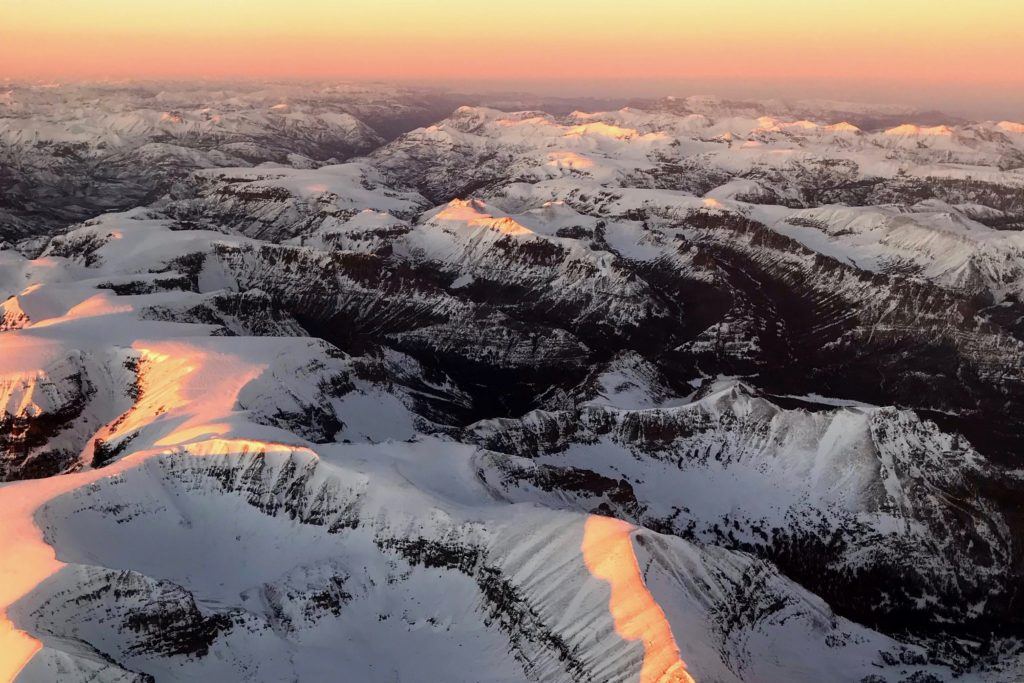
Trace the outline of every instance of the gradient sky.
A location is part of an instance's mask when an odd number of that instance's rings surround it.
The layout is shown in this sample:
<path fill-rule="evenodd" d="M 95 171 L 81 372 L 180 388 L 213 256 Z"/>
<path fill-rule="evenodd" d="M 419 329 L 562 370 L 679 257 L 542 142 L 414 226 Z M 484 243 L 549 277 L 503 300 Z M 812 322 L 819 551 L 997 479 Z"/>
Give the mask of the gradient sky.
<path fill-rule="evenodd" d="M 0 0 L 0 78 L 209 77 L 293 77 L 494 82 L 618 82 L 622 84 L 689 82 L 729 85 L 752 83 L 868 91 L 959 93 L 967 97 L 1015 102 L 1024 88 L 1024 0 L 592 0 L 588 2 L 445 0 Z"/>

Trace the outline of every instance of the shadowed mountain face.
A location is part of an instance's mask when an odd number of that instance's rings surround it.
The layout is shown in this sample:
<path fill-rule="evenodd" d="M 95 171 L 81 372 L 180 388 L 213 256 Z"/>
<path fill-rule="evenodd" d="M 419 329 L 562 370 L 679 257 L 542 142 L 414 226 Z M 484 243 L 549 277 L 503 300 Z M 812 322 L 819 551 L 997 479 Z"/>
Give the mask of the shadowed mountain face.
<path fill-rule="evenodd" d="M 2 542 L 0 672 L 23 680 L 320 680 L 343 664 L 360 681 L 1011 681 L 1022 675 L 1024 484 L 1024 124 L 967 121 L 848 105 L 679 99 L 583 114 L 562 101 L 509 97 L 503 112 L 444 93 L 406 89 L 275 86 L 216 91 L 143 86 L 96 92 L 87 88 L 15 89 L 0 104 L 0 230 L 0 481 L 0 512 L 16 532 Z"/>

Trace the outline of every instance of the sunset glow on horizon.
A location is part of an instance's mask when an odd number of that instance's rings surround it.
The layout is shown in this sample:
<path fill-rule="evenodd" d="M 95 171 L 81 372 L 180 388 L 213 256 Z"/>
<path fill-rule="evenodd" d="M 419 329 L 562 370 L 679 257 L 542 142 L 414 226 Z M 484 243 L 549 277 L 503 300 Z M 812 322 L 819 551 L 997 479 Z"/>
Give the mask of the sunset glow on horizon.
<path fill-rule="evenodd" d="M 467 0 L 412 1 L 250 0 L 156 2 L 147 0 L 4 0 L 0 5 L 0 78 L 203 77 L 325 77 L 405 79 L 503 79 L 744 78 L 945 83 L 951 82 L 996 87 L 1024 84 L 1024 70 L 1010 67 L 1024 62 L 1018 33 L 1024 22 L 1024 4 L 1010 0 L 960 2 L 916 0 L 827 3 L 814 0 L 780 0 L 771 4 L 752 0 L 696 1 L 637 0 L 629 3 L 596 0 L 581 6 L 526 0 L 514 3 L 484 4 Z"/>

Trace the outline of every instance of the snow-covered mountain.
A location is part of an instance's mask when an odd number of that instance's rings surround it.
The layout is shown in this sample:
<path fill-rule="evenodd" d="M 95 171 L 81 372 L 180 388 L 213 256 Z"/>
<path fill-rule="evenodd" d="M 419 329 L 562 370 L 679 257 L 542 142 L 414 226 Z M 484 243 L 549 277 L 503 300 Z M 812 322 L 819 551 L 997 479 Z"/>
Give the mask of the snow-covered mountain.
<path fill-rule="evenodd" d="M 4 236 L 0 254 L 0 679 L 24 681 L 432 681 L 849 682 L 1017 681 L 1024 673 L 1021 631 L 1024 355 L 1024 126 L 1010 122 L 969 122 L 843 103 L 740 102 L 691 97 L 602 112 L 506 111 L 471 105 L 399 135 L 401 126 L 453 96 L 387 88 L 274 86 L 217 92 L 180 85 L 95 90 L 19 88 L 0 99 Z"/>
<path fill-rule="evenodd" d="M 427 90 L 328 85 L 242 84 L 125 83 L 51 87 L 16 85 L 0 93 L 0 184 L 5 189 L 0 201 L 0 238 L 18 238 L 47 231 L 106 212 L 150 203 L 198 168 L 255 166 L 268 161 L 304 169 L 334 163 L 369 151 L 391 137 L 447 113 L 454 106 L 449 95 Z"/>

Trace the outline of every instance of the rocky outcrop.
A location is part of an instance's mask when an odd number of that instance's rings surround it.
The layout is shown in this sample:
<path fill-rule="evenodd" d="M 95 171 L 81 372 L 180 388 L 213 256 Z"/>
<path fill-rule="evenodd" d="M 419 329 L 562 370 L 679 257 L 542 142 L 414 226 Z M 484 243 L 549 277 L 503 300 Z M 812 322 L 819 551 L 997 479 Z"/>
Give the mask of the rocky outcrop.
<path fill-rule="evenodd" d="M 521 419 L 502 419 L 475 424 L 469 436 L 488 450 L 477 460 L 478 475 L 499 495 L 515 502 L 541 498 L 550 504 L 622 517 L 664 532 L 751 552 L 772 561 L 847 617 L 896 633 L 906 633 L 941 611 L 951 632 L 989 629 L 989 624 L 1015 619 L 1004 608 L 1015 599 L 1013 559 L 1018 552 L 1013 523 L 996 502 L 976 495 L 1007 475 L 972 449 L 966 441 L 909 412 L 887 408 L 814 406 L 784 409 L 740 384 L 707 390 L 704 398 L 677 408 L 625 410 L 596 406 L 561 412 L 533 412 Z M 915 635 L 929 638 L 929 628 Z M 995 589 L 1003 599 L 990 600 Z"/>

